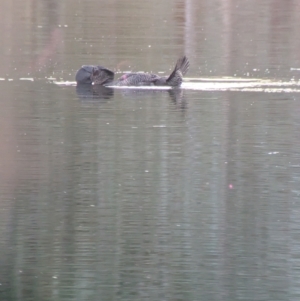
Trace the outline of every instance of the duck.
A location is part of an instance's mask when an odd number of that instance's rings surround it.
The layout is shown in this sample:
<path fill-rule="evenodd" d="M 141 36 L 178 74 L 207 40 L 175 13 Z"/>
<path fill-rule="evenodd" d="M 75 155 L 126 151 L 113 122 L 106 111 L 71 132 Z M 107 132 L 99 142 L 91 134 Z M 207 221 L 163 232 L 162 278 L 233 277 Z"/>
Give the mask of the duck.
<path fill-rule="evenodd" d="M 169 76 L 161 76 L 151 73 L 141 72 L 137 72 L 127 73 L 123 75 L 114 82 L 114 72 L 102 66 L 98 65 L 84 65 L 76 72 L 75 79 L 78 84 L 90 84 L 108 86 L 161 86 L 180 87 L 183 81 L 183 77 L 187 72 L 190 66 L 189 61 L 186 56 L 181 56 L 177 61 L 175 66 L 173 70 Z"/>

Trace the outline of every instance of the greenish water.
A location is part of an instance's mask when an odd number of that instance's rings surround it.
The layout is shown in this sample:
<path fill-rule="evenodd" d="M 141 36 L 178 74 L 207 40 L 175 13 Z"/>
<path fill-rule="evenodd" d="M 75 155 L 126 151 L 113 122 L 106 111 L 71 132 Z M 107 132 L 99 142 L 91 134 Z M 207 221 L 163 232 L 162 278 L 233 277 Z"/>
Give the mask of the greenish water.
<path fill-rule="evenodd" d="M 178 56 L 184 53 L 190 58 L 191 66 L 188 77 L 232 76 L 289 80 L 298 76 L 298 4 L 269 1 L 242 1 L 238 4 L 227 1 L 124 1 L 39 1 L 3 1 L 0 5 L 2 51 L 0 77 L 1 104 L 0 127 L 0 300 L 185 300 L 299 300 L 299 272 L 300 150 L 299 93 L 276 93 L 232 91 L 200 91 L 185 89 L 178 91 L 149 91 L 93 88 L 83 91 L 73 86 L 57 86 L 48 78 L 53 77 L 61 81 L 72 81 L 76 70 L 83 64 L 100 64 L 119 71 L 170 71 Z M 34 78 L 30 82 L 19 78 Z"/>

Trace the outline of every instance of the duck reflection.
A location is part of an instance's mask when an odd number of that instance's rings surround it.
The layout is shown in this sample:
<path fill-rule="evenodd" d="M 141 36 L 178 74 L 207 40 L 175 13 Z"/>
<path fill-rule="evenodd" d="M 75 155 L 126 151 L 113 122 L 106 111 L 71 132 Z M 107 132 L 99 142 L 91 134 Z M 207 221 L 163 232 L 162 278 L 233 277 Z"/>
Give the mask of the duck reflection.
<path fill-rule="evenodd" d="M 76 86 L 76 90 L 77 94 L 80 99 L 85 101 L 88 100 L 107 100 L 111 98 L 114 94 L 114 89 L 112 88 L 107 87 L 99 85 L 80 84 Z"/>
<path fill-rule="evenodd" d="M 171 100 L 176 106 L 177 108 L 184 109 L 187 107 L 187 103 L 184 97 L 184 90 L 177 88 L 167 90 L 162 90 L 130 89 L 117 89 L 121 93 L 124 98 L 137 99 L 141 99 L 141 97 L 146 96 L 159 97 L 158 93 L 159 94 L 164 93 L 168 93 Z M 76 91 L 78 96 L 81 101 L 97 101 L 101 100 L 104 101 L 109 99 L 114 96 L 114 88 L 102 86 L 102 85 L 78 84 L 76 87 Z"/>
<path fill-rule="evenodd" d="M 121 92 L 124 98 L 139 99 L 144 96 L 148 96 L 146 97 L 152 96 L 153 98 L 158 97 L 160 97 L 161 93 L 168 93 L 169 96 L 172 102 L 179 108 L 186 108 L 186 102 L 184 96 L 184 92 L 182 89 L 178 88 L 174 88 L 166 90 L 156 90 L 150 89 L 148 90 L 144 89 L 140 89 L 136 88 L 138 89 L 122 89 Z"/>
<path fill-rule="evenodd" d="M 182 109 L 186 109 L 187 107 L 187 102 L 184 96 L 184 91 L 181 89 L 171 89 L 169 90 L 168 91 L 169 95 L 172 101 L 176 106 L 178 108 Z"/>

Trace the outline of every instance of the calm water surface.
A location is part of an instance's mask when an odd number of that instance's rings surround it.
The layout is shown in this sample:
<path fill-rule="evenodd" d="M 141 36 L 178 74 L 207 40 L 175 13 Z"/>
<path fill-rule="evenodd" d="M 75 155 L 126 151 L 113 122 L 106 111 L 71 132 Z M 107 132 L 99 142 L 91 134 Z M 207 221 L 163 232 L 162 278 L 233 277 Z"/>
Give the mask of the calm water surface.
<path fill-rule="evenodd" d="M 225 76 L 283 81 L 298 80 L 300 64 L 299 4 L 295 1 L 200 1 L 196 0 L 160 1 L 12 1 L 5 0 L 0 3 L 1 42 L 0 99 L 2 108 L 0 114 L 0 300 L 185 300 L 300 300 L 300 93 L 282 93 L 188 90 L 150 91 L 90 88 L 84 90 L 71 86 L 56 86 L 51 78 L 61 81 L 73 81 L 76 69 L 83 64 L 100 64 L 117 71 L 139 70 L 169 73 L 178 56 L 185 53 L 191 61 L 190 78 Z"/>

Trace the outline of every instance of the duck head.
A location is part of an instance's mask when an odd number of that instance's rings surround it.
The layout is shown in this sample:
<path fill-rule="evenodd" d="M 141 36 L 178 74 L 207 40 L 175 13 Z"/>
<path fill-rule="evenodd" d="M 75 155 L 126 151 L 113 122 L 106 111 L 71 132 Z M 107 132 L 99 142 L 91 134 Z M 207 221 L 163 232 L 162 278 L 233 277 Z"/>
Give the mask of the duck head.
<path fill-rule="evenodd" d="M 85 65 L 84 64 L 77 72 L 75 78 L 77 84 L 91 84 L 93 83 L 99 85 L 108 85 L 109 83 L 113 82 L 114 78 L 114 72 L 101 66 Z"/>

